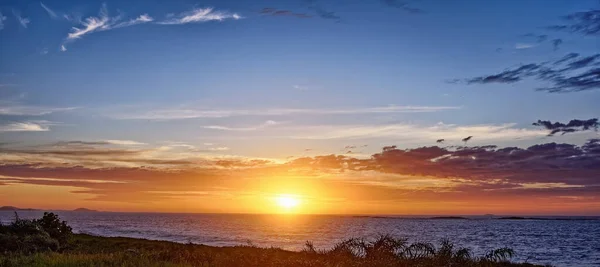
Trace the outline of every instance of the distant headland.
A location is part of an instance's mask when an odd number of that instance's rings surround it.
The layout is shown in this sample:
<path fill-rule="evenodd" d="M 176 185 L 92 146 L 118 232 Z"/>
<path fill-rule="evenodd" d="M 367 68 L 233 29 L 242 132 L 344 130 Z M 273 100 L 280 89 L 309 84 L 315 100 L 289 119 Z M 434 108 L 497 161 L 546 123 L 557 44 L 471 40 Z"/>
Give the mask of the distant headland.
<path fill-rule="evenodd" d="M 2 206 L 1 208 L 0 206 L 0 211 L 36 211 L 39 209 L 24 208 L 20 208 L 12 206 Z"/>
<path fill-rule="evenodd" d="M 84 208 L 79 208 L 72 210 L 75 212 L 100 212 L 97 210 L 90 209 Z"/>
<path fill-rule="evenodd" d="M 13 206 L 2 206 L 1 208 L 0 206 L 0 211 L 42 211 L 46 209 L 23 208 L 21 208 Z M 98 212 L 100 211 L 96 210 L 85 208 L 76 208 L 78 209 L 70 210 L 56 210 L 59 211 L 64 211 L 83 212 Z"/>

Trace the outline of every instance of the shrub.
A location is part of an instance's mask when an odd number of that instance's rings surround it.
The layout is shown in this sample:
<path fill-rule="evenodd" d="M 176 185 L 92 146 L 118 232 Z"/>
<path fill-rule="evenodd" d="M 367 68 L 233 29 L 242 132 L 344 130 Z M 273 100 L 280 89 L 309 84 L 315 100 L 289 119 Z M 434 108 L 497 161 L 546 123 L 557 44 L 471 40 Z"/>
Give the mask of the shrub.
<path fill-rule="evenodd" d="M 44 212 L 43 218 L 34 221 L 37 225 L 41 226 L 43 230 L 47 233 L 53 238 L 57 240 L 60 244 L 62 246 L 66 245 L 68 241 L 72 234 L 72 228 L 64 221 L 60 221 L 59 216 L 53 213 Z"/>
<path fill-rule="evenodd" d="M 68 240 L 72 234 L 72 229 L 65 222 L 58 219 L 58 216 L 52 213 L 45 213 L 41 219 L 31 220 L 21 219 L 15 212 L 15 220 L 10 224 L 6 226 L 0 224 L 0 252 L 14 252 L 31 253 L 47 251 L 56 251 L 67 244 Z"/>

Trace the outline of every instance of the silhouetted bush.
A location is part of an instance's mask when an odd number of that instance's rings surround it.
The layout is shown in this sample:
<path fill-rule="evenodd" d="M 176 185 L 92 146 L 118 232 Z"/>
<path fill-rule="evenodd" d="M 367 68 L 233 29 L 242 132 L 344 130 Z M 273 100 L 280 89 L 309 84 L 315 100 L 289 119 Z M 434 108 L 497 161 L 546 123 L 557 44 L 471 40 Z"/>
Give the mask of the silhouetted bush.
<path fill-rule="evenodd" d="M 43 230 L 47 233 L 53 238 L 57 240 L 61 246 L 66 245 L 68 241 L 72 234 L 72 228 L 64 221 L 60 221 L 59 216 L 53 213 L 49 213 L 45 212 L 42 218 L 32 221 L 36 224 L 42 227 Z"/>
<path fill-rule="evenodd" d="M 58 216 L 52 213 L 45 213 L 41 219 L 33 220 L 21 219 L 15 212 L 15 219 L 10 225 L 0 225 L 0 252 L 14 252 L 29 253 L 49 251 L 58 251 L 62 246 L 66 246 L 69 238 L 72 234 L 72 229 L 63 221 L 62 223 L 58 218 Z"/>

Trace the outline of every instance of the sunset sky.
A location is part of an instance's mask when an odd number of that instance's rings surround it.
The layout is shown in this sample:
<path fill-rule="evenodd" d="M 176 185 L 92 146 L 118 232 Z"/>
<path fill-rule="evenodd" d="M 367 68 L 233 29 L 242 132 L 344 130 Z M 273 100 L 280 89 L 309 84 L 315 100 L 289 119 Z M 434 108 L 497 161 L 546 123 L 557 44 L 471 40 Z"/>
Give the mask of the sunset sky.
<path fill-rule="evenodd" d="M 597 131 L 600 105 L 600 3 L 596 0 L 526 0 L 522 1 L 420 0 L 355 0 L 225 1 L 159 0 L 106 1 L 0 1 L 0 204 L 26 208 L 69 209 L 81 207 L 114 211 L 357 214 L 532 214 L 600 215 L 600 136 Z"/>

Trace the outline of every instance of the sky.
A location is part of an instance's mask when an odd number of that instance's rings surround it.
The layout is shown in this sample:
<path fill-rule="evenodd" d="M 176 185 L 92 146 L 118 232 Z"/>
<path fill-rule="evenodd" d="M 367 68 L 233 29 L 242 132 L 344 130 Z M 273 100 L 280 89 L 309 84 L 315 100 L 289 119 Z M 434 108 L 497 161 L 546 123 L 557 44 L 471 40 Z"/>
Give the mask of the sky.
<path fill-rule="evenodd" d="M 600 136 L 597 131 L 600 108 L 600 1 L 530 0 L 518 1 L 418 0 L 156 1 L 31 1 L 3 0 L 0 6 L 0 204 L 26 208 L 67 209 L 82 207 L 115 211 L 250 213 L 383 214 L 463 214 L 600 215 Z M 300 203 L 291 210 L 276 203 L 284 195 Z"/>

